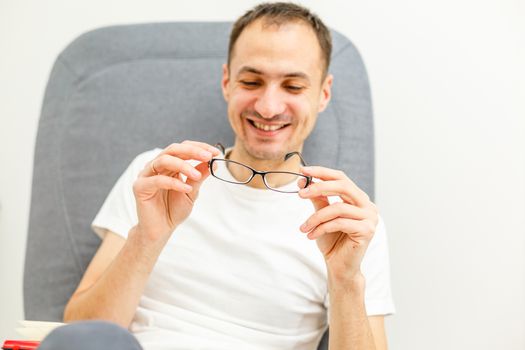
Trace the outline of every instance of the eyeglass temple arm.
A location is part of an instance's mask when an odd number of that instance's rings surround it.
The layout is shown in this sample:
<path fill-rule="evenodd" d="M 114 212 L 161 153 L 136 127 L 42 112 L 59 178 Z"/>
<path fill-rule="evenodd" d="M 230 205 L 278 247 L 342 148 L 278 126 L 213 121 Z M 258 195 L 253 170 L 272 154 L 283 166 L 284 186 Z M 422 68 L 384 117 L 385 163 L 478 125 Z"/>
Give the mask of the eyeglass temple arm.
<path fill-rule="evenodd" d="M 295 155 L 297 155 L 300 159 L 302 167 L 303 166 L 307 166 L 307 164 L 304 160 L 300 152 L 294 151 L 296 152 L 291 152 L 286 154 L 285 157 L 285 161 L 289 159 L 291 157 Z M 306 176 L 307 180 L 305 187 L 308 187 L 312 181 L 312 177 L 310 176 Z"/>
<path fill-rule="evenodd" d="M 217 149 L 218 148 L 223 152 L 221 153 L 225 154 L 225 148 L 221 143 L 217 143 L 214 145 Z"/>
<path fill-rule="evenodd" d="M 303 166 L 307 166 L 307 164 L 304 160 L 300 153 L 301 152 L 294 151 L 296 152 L 291 152 L 286 154 L 284 159 L 285 161 L 289 159 L 291 157 L 295 155 L 297 155 L 300 159 L 302 167 Z"/>
<path fill-rule="evenodd" d="M 214 145 L 217 149 L 218 148 L 221 150 L 222 154 L 225 154 L 225 148 L 221 143 L 217 143 Z M 211 158 L 209 162 L 208 160 L 208 166 L 210 167 L 210 171 L 212 172 L 213 175 L 213 170 L 211 169 L 211 165 L 214 158 L 212 158 L 212 160 Z"/>

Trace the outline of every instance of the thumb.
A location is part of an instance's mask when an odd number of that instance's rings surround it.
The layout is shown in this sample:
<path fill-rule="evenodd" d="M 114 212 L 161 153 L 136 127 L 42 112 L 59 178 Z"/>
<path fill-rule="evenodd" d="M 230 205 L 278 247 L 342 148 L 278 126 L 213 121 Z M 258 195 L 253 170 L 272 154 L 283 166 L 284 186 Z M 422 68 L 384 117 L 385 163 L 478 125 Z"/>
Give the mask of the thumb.
<path fill-rule="evenodd" d="M 311 198 L 310 199 L 316 211 L 318 211 L 323 208 L 328 206 L 329 204 L 328 198 L 324 196 L 320 196 Z"/>
<path fill-rule="evenodd" d="M 187 177 L 186 184 L 190 185 L 193 189 L 192 192 L 188 193 L 189 196 L 194 200 L 197 198 L 199 190 L 201 186 L 204 181 L 210 174 L 209 168 L 207 162 L 203 162 L 201 163 L 194 168 L 201 173 L 201 178 L 198 180 L 193 180 Z"/>
<path fill-rule="evenodd" d="M 319 196 L 310 198 L 310 199 L 315 209 L 315 211 L 318 211 L 323 208 L 329 205 L 328 197 L 324 196 Z M 303 191 L 308 191 L 308 187 L 305 187 L 306 183 L 305 179 L 303 178 L 302 178 L 298 180 L 298 187 L 301 188 L 300 192 L 300 196 Z"/>

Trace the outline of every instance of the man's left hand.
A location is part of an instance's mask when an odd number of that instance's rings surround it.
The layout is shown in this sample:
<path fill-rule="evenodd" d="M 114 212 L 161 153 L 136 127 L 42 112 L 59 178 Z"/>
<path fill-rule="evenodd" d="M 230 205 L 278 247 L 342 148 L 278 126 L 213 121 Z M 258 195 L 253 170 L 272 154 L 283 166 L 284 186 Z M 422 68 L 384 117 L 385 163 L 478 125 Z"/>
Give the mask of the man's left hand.
<path fill-rule="evenodd" d="M 378 221 L 378 212 L 375 204 L 371 202 L 368 195 L 358 187 L 341 171 L 318 166 L 310 166 L 301 168 L 303 174 L 317 178 L 321 182 L 315 182 L 299 192 L 299 197 L 311 200 L 315 208 L 316 212 L 310 216 L 300 228 L 302 232 L 307 233 L 308 239 L 316 239 L 319 249 L 323 253 L 330 275 L 338 281 L 349 281 L 361 277 L 360 266 L 367 248 L 375 232 Z M 343 201 L 330 204 L 327 196 L 338 196 Z"/>

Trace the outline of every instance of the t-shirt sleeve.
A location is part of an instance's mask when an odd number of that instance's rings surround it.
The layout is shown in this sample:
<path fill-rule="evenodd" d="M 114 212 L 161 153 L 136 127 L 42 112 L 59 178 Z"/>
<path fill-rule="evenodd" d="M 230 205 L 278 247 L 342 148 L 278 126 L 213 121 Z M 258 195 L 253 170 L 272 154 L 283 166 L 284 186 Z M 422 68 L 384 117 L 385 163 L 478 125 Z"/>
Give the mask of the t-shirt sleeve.
<path fill-rule="evenodd" d="M 379 315 L 387 315 L 395 313 L 395 307 L 393 301 L 391 289 L 388 243 L 385 225 L 383 219 L 380 217 L 375 233 L 369 245 L 362 262 L 361 269 L 366 281 L 365 290 L 365 307 L 368 316 Z M 329 295 L 326 296 L 325 305 L 329 311 Z"/>
<path fill-rule="evenodd" d="M 148 162 L 161 152 L 160 148 L 142 153 L 137 156 L 130 164 L 117 181 L 91 224 L 94 231 L 102 240 L 108 231 L 110 231 L 126 239 L 129 231 L 138 221 L 136 210 L 136 204 L 133 192 L 133 184 L 144 167 Z"/>

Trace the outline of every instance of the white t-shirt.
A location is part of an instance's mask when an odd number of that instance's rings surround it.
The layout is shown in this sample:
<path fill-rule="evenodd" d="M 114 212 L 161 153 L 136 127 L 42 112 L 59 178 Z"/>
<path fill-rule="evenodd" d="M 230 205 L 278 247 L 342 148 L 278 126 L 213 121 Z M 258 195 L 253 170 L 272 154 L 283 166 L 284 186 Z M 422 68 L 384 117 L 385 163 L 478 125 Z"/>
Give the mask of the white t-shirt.
<path fill-rule="evenodd" d="M 210 176 L 201 186 L 198 198 L 188 219 L 175 230 L 160 256 L 150 276 L 130 328 L 145 350 L 177 349 L 315 349 L 327 327 L 327 312 L 328 302 L 326 265 L 315 241 L 309 240 L 298 228 L 314 211 L 310 200 L 301 199 L 297 194 L 287 194 L 224 182 Z M 96 233 L 101 237 L 109 230 L 126 238 L 130 229 L 138 222 L 132 185 L 145 164 L 162 150 L 156 149 L 139 155 L 126 170 L 113 188 L 92 224 Z M 362 271 L 366 279 L 365 302 L 368 315 L 389 314 L 394 312 L 390 288 L 388 249 L 384 225 L 381 220 L 362 263 Z"/>

